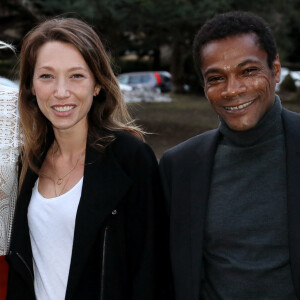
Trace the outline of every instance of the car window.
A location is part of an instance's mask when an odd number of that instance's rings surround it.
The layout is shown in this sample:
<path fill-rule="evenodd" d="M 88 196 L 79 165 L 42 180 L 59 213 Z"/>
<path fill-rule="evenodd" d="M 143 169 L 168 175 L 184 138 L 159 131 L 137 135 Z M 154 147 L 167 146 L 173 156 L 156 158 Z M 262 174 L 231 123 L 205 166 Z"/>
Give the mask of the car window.
<path fill-rule="evenodd" d="M 129 84 L 137 84 L 141 83 L 141 76 L 137 75 L 133 75 L 135 76 L 130 76 L 129 79 Z"/>
<path fill-rule="evenodd" d="M 165 76 L 161 76 L 161 78 L 162 78 L 165 83 L 166 81 L 166 83 L 171 81 L 171 79 L 169 77 Z"/>
<path fill-rule="evenodd" d="M 149 75 L 143 74 L 145 75 L 131 75 L 129 79 L 129 84 L 139 84 L 149 82 L 151 78 L 150 79 L 150 75 Z"/>
<path fill-rule="evenodd" d="M 150 75 L 142 75 L 141 78 L 141 83 L 145 83 L 150 81 Z"/>
<path fill-rule="evenodd" d="M 118 79 L 119 83 L 126 84 L 128 84 L 129 78 L 129 76 L 119 76 Z"/>

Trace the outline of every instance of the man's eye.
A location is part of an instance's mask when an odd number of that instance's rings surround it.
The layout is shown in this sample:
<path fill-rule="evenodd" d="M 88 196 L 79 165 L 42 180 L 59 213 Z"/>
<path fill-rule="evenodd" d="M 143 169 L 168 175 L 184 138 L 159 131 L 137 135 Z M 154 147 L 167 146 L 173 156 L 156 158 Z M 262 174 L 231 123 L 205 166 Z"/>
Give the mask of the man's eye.
<path fill-rule="evenodd" d="M 252 68 L 248 68 L 243 71 L 244 74 L 247 75 L 251 75 L 258 71 L 258 68 L 254 67 L 250 67 Z"/>
<path fill-rule="evenodd" d="M 221 80 L 222 80 L 222 76 L 211 76 L 213 77 L 209 77 L 207 80 L 207 83 L 212 83 L 217 82 Z"/>

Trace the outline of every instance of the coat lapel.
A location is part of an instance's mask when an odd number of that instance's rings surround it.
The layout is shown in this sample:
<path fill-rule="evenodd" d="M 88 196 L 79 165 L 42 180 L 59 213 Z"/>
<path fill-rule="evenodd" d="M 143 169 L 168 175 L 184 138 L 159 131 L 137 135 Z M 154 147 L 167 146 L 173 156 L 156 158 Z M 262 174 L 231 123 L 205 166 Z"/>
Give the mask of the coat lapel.
<path fill-rule="evenodd" d="M 285 131 L 286 145 L 287 182 L 288 213 L 289 251 L 290 249 L 290 262 L 293 281 L 297 296 L 300 297 L 300 190 L 299 186 L 300 182 L 300 115 L 283 109 L 283 122 Z"/>
<path fill-rule="evenodd" d="M 203 142 L 199 143 L 199 147 L 197 149 L 197 158 L 191 171 L 191 182 L 190 205 L 190 215 L 191 225 L 190 229 L 191 245 L 191 259 L 193 287 L 193 299 L 200 299 L 200 284 L 202 275 L 203 247 L 204 231 L 206 216 L 207 203 L 209 196 L 210 186 L 215 153 L 216 151 L 219 133 L 216 129 L 216 131 L 206 133 Z"/>
<path fill-rule="evenodd" d="M 114 158 L 113 154 L 108 150 L 104 156 L 100 154 L 91 148 L 87 148 L 84 176 L 81 199 L 79 205 L 76 218 L 72 256 L 70 268 L 70 272 L 67 289 L 66 299 L 71 299 L 74 292 L 75 288 L 79 282 L 81 276 L 91 248 L 99 232 L 99 229 L 106 219 L 116 207 L 124 195 L 128 190 L 131 184 L 131 180 L 127 176 Z"/>
<path fill-rule="evenodd" d="M 202 261 L 204 229 L 207 202 L 209 195 L 211 177 L 211 173 L 219 135 L 218 130 L 214 130 L 200 135 L 189 141 L 190 145 L 185 145 L 185 150 L 180 152 L 181 156 L 174 159 L 184 160 L 184 164 L 180 163 L 178 168 L 173 171 L 173 186 L 171 206 L 171 218 L 170 223 L 171 229 L 170 233 L 171 237 L 171 256 L 174 279 L 174 285 L 177 299 L 200 299 L 200 289 L 202 270 Z"/>

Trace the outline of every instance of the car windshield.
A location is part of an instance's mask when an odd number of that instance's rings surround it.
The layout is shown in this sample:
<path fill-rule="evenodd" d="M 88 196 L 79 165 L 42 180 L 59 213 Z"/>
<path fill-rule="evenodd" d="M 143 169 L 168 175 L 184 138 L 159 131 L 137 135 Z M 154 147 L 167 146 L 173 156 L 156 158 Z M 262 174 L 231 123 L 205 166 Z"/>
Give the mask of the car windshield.
<path fill-rule="evenodd" d="M 127 76 L 119 76 L 118 79 L 119 83 L 126 84 L 128 84 L 128 81 L 129 77 Z"/>

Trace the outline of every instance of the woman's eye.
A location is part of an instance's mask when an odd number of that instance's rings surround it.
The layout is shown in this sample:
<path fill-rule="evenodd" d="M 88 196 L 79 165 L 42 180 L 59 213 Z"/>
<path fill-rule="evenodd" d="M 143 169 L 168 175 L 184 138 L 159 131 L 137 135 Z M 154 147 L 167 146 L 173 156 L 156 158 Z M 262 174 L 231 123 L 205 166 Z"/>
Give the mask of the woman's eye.
<path fill-rule="evenodd" d="M 49 74 L 44 74 L 40 75 L 40 78 L 42 78 L 46 79 L 51 78 L 51 75 Z"/>
<path fill-rule="evenodd" d="M 75 74 L 71 76 L 74 78 L 81 78 L 85 77 L 81 74 Z"/>

